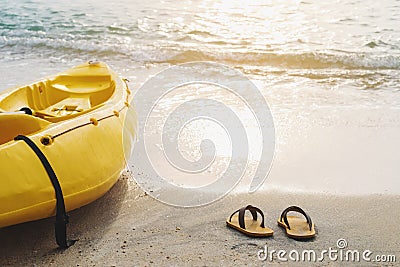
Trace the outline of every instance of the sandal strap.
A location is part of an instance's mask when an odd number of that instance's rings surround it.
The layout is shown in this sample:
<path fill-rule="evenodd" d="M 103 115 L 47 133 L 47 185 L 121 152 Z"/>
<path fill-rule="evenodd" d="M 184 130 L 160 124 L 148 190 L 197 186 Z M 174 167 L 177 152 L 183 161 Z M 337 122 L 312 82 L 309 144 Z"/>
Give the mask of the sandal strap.
<path fill-rule="evenodd" d="M 282 212 L 282 213 L 280 217 L 280 221 L 282 222 L 282 218 L 290 231 L 290 226 L 287 218 L 287 214 L 291 211 L 295 211 L 301 213 L 306 219 L 309 226 L 310 232 L 312 228 L 312 222 L 311 218 L 304 210 L 297 206 L 291 206 L 287 208 Z"/>
<path fill-rule="evenodd" d="M 229 219 L 230 223 L 234 214 L 239 213 L 238 215 L 239 225 L 242 229 L 246 229 L 245 226 L 245 221 L 244 219 L 246 210 L 249 210 L 252 215 L 253 220 L 257 221 L 257 213 L 259 213 L 261 215 L 262 219 L 262 221 L 260 225 L 263 228 L 265 228 L 264 223 L 264 215 L 262 211 L 258 208 L 251 205 L 249 205 L 240 209 L 239 209 L 233 213 L 231 215 Z"/>

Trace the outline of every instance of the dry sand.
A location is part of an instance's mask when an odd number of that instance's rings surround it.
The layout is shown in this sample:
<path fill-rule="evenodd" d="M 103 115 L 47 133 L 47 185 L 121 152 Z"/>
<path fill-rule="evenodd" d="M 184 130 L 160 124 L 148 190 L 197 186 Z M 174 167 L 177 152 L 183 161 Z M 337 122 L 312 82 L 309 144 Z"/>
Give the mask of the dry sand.
<path fill-rule="evenodd" d="M 400 216 L 400 196 L 381 195 L 359 196 L 337 196 L 331 195 L 291 193 L 275 191 L 262 191 L 251 194 L 232 194 L 215 203 L 199 208 L 177 208 L 165 205 L 153 199 L 138 188 L 125 174 L 106 195 L 93 203 L 74 211 L 70 212 L 69 237 L 80 239 L 75 245 L 65 250 L 57 249 L 53 235 L 54 218 L 46 219 L 0 229 L 0 266 L 191 266 L 214 266 L 251 265 L 258 266 L 288 264 L 280 262 L 275 258 L 271 261 L 259 261 L 256 253 L 266 245 L 271 249 L 299 250 L 312 249 L 319 252 L 330 247 L 336 249 L 336 243 L 339 238 L 345 238 L 348 244 L 347 249 L 371 250 L 374 254 L 396 255 L 399 262 L 400 252 L 399 229 L 398 220 Z M 236 209 L 250 203 L 259 207 L 266 213 L 266 224 L 275 231 L 273 238 L 250 238 L 225 226 L 225 221 L 227 216 Z M 301 242 L 287 238 L 282 229 L 278 228 L 276 221 L 281 211 L 289 205 L 299 205 L 309 212 L 316 224 L 317 236 L 313 241 Z M 342 266 L 344 262 L 330 261 L 327 256 L 324 261 L 313 264 L 320 266 Z M 352 263 L 363 266 L 382 266 L 382 263 Z"/>

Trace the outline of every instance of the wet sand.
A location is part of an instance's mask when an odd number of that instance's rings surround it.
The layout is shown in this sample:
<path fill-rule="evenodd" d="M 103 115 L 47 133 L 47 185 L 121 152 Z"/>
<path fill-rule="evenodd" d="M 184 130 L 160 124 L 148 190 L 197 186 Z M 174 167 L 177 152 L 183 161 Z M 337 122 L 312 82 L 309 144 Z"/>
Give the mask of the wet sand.
<path fill-rule="evenodd" d="M 53 235 L 53 218 L 23 224 L 0 229 L 0 266 L 183 266 L 250 265 L 254 266 L 288 264 L 278 261 L 276 254 L 272 261 L 260 261 L 256 254 L 266 245 L 271 249 L 299 250 L 312 249 L 318 253 L 330 247 L 337 250 L 336 241 L 341 238 L 346 239 L 348 245 L 346 249 L 369 250 L 375 255 L 379 254 L 400 256 L 400 248 L 398 220 L 400 216 L 400 196 L 383 195 L 355 196 L 341 196 L 318 194 L 289 193 L 280 191 L 262 191 L 251 194 L 231 194 L 219 201 L 200 208 L 177 208 L 165 205 L 153 199 L 138 188 L 132 180 L 125 174 L 104 197 L 80 209 L 70 212 L 69 237 L 80 239 L 75 245 L 65 250 L 57 249 Z M 266 213 L 266 225 L 274 230 L 274 236 L 270 238 L 251 238 L 226 227 L 225 221 L 227 216 L 235 210 L 250 203 L 259 207 Z M 282 229 L 277 226 L 276 221 L 281 211 L 290 205 L 299 205 L 309 212 L 316 225 L 317 235 L 315 239 L 307 242 L 297 241 L 287 238 Z M 326 257 L 324 261 L 312 263 L 319 266 L 342 266 L 343 262 L 330 260 Z M 381 266 L 382 263 L 360 262 L 355 265 Z"/>

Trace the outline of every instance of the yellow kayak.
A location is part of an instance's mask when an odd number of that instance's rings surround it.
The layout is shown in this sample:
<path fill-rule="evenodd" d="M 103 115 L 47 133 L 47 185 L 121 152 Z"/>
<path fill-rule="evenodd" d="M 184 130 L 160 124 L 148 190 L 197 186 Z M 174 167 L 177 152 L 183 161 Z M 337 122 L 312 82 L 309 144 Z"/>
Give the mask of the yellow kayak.
<path fill-rule="evenodd" d="M 66 211 L 78 208 L 99 198 L 113 186 L 125 166 L 124 145 L 130 147 L 130 138 L 122 140 L 124 120 L 128 109 L 131 95 L 125 80 L 116 75 L 106 64 L 99 62 L 90 62 L 75 67 L 59 74 L 28 85 L 6 91 L 0 95 L 0 227 L 6 226 L 53 216 L 56 214 L 56 200 L 55 188 L 49 170 L 54 172 L 61 187 Z M 29 139 L 34 143 L 29 145 Z"/>

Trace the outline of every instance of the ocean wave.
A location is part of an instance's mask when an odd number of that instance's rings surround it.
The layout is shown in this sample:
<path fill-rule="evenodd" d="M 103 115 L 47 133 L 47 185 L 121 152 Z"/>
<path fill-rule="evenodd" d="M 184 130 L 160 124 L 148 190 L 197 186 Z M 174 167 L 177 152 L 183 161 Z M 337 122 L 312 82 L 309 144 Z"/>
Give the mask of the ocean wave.
<path fill-rule="evenodd" d="M 271 52 L 240 52 L 234 51 L 218 53 L 212 52 L 206 52 L 195 50 L 190 50 L 177 53 L 164 61 L 168 63 L 175 64 L 199 60 L 214 61 L 226 63 L 247 65 L 270 66 L 286 68 L 313 69 L 341 68 L 346 69 L 400 69 L 400 55 L 378 55 L 362 53 L 337 53 L 315 52 L 301 52 L 293 53 Z"/>
<path fill-rule="evenodd" d="M 236 47 L 228 44 L 217 46 L 207 46 L 203 45 L 201 50 L 178 42 L 170 43 L 141 43 L 128 37 L 114 36 L 108 36 L 103 39 L 92 37 L 87 34 L 81 36 L 68 34 L 61 36 L 50 36 L 45 34 L 28 37 L 22 35 L 12 36 L 0 36 L 0 47 L 5 51 L 10 50 L 12 54 L 25 53 L 29 52 L 54 56 L 69 54 L 75 57 L 88 54 L 92 57 L 105 58 L 125 58 L 144 63 L 161 63 L 178 64 L 193 61 L 213 61 L 233 65 L 273 66 L 278 68 L 299 69 L 328 69 L 332 68 L 345 69 L 400 69 L 400 54 L 379 54 L 359 52 L 332 51 L 314 52 L 284 52 L 279 50 L 273 51 L 250 51 L 242 46 Z"/>

